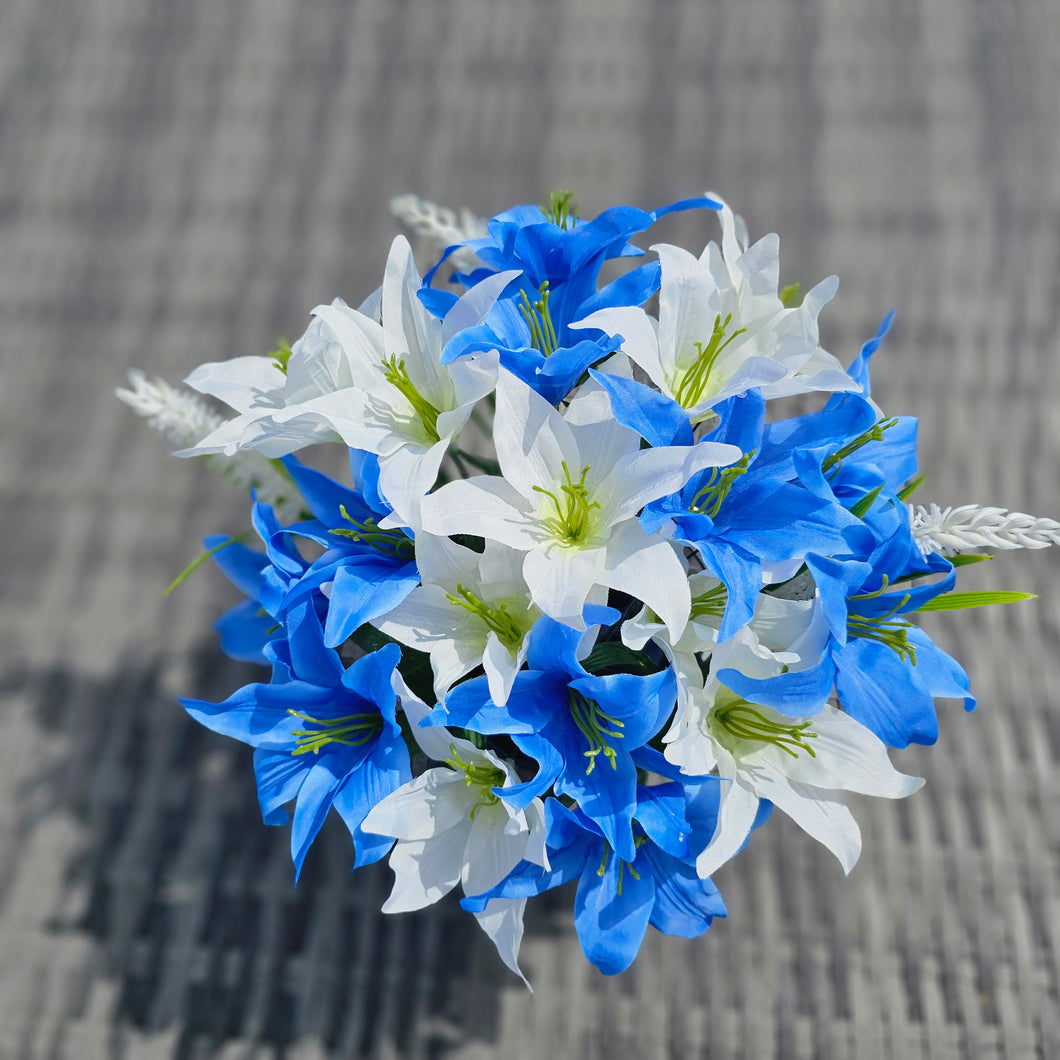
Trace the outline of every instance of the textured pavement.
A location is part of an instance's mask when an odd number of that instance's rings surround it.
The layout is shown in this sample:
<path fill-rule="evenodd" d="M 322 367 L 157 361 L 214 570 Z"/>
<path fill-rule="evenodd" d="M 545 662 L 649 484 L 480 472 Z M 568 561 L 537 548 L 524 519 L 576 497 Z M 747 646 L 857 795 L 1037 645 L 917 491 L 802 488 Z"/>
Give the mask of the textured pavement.
<path fill-rule="evenodd" d="M 522 962 L 537 990 L 531 998 L 456 903 L 393 919 L 377 913 L 391 883 L 385 865 L 352 876 L 342 827 L 326 829 L 295 888 L 284 831 L 260 824 L 247 750 L 187 721 L 175 697 L 221 698 L 254 675 L 220 657 L 210 624 L 236 597 L 221 577 L 203 570 L 166 600 L 159 592 L 209 532 L 243 529 L 246 501 L 202 468 L 170 458 L 164 443 L 112 397 L 130 366 L 177 381 L 201 361 L 264 352 L 277 335 L 299 336 L 314 305 L 340 295 L 356 303 L 378 283 L 393 232 L 388 198 L 406 190 L 483 215 L 570 186 L 588 215 L 616 201 L 648 207 L 713 188 L 729 199 L 756 235 L 779 231 L 785 282 L 840 274 L 840 293 L 822 316 L 824 345 L 846 363 L 891 307 L 899 318 L 875 365 L 874 396 L 887 412 L 921 416 L 922 502 L 993 504 L 1043 515 L 1060 513 L 1060 7 L 1035 0 L 741 0 L 541 0 L 533 5 L 478 0 L 5 0 L 0 6 L 0 514 L 7 546 L 0 589 L 0 1059 L 431 1057 L 448 1058 L 980 1058 L 1060 1057 L 1060 553 L 1011 553 L 969 571 L 968 586 L 1037 590 L 1038 601 L 926 622 L 969 671 L 981 705 L 972 715 L 942 702 L 939 745 L 894 754 L 899 767 L 927 778 L 926 788 L 904 803 L 860 801 L 866 851 L 848 879 L 829 854 L 779 814 L 717 878 L 731 915 L 693 943 L 649 935 L 631 972 L 606 980 L 581 958 L 567 893 L 541 900 L 529 915 Z M 650 237 L 698 245 L 714 234 L 708 219 L 677 215 Z"/>

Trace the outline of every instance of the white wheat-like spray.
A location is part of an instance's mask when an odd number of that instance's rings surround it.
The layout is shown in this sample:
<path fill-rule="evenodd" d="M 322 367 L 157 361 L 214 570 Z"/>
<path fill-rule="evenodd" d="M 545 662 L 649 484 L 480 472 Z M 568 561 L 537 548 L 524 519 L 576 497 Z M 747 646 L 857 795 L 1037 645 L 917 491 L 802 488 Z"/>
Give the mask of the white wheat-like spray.
<path fill-rule="evenodd" d="M 913 536 L 924 555 L 935 552 L 949 555 L 959 551 L 979 548 L 1008 549 L 1025 548 L 1034 549 L 1060 544 L 1060 522 L 996 507 L 969 505 L 942 508 L 933 502 L 929 507 L 908 505 Z"/>
<path fill-rule="evenodd" d="M 427 253 L 436 256 L 449 246 L 488 235 L 485 221 L 464 207 L 458 212 L 448 207 L 437 205 L 414 194 L 404 194 L 392 198 L 390 204 L 391 213 L 406 225 L 422 240 Z M 449 260 L 458 271 L 469 271 L 481 265 L 479 258 L 469 248 L 461 248 L 451 255 Z"/>
<path fill-rule="evenodd" d="M 149 379 L 141 370 L 129 370 L 129 389 L 117 388 L 116 395 L 164 437 L 174 450 L 192 447 L 223 424 L 225 419 L 194 394 L 177 388 L 160 378 Z M 299 517 L 302 507 L 295 486 L 261 453 L 251 450 L 242 450 L 231 456 L 212 454 L 200 457 L 210 468 L 244 489 L 255 489 L 257 499 L 271 506 L 281 521 L 288 522 Z"/>

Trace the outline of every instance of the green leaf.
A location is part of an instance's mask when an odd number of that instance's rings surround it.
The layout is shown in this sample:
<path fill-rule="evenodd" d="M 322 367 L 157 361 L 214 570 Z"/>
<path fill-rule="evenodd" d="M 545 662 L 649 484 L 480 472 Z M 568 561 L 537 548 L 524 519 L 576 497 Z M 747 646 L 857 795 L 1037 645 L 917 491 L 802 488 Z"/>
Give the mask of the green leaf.
<path fill-rule="evenodd" d="M 864 517 L 874 504 L 882 489 L 882 483 L 874 489 L 860 498 L 850 509 L 851 514 L 860 519 Z"/>
<path fill-rule="evenodd" d="M 354 631 L 350 637 L 354 644 L 367 654 L 374 652 L 391 643 L 399 643 L 393 638 L 385 634 L 372 625 L 365 623 Z"/>
<path fill-rule="evenodd" d="M 957 554 L 947 557 L 954 567 L 958 567 L 994 559 L 994 554 L 970 554 Z"/>
<path fill-rule="evenodd" d="M 488 740 L 486 736 L 469 729 L 462 729 L 458 731 L 462 737 L 470 742 L 480 750 L 484 750 L 488 748 Z"/>
<path fill-rule="evenodd" d="M 277 473 L 293 485 L 295 481 L 293 477 L 283 462 L 281 458 L 269 458 L 269 462 Z M 303 518 L 313 518 L 312 513 L 307 512 Z"/>
<path fill-rule="evenodd" d="M 269 355 L 277 367 L 286 375 L 288 368 L 288 363 L 292 353 L 291 347 L 287 340 L 281 337 L 277 339 L 277 348 L 271 351 Z"/>
<path fill-rule="evenodd" d="M 192 572 L 205 563 L 220 551 L 232 544 L 246 540 L 249 536 L 249 532 L 242 532 L 205 551 L 189 563 L 163 591 L 163 596 L 167 596 L 179 586 Z"/>
<path fill-rule="evenodd" d="M 458 457 L 484 472 L 491 475 L 500 475 L 501 471 L 499 463 L 496 460 L 485 457 L 454 447 L 449 454 L 455 458 Z"/>
<path fill-rule="evenodd" d="M 1036 598 L 1038 594 L 1004 590 L 990 591 L 952 592 L 941 595 L 927 602 L 918 609 L 920 612 L 958 610 L 998 604 L 1014 603 Z"/>
<path fill-rule="evenodd" d="M 604 670 L 613 669 L 633 670 L 646 674 L 656 672 L 658 668 L 652 660 L 642 652 L 636 651 L 617 641 L 606 641 L 596 645 L 583 664 L 590 673 L 597 674 Z"/>
<path fill-rule="evenodd" d="M 485 544 L 485 538 L 467 534 L 454 534 L 451 539 L 456 543 L 480 554 L 484 552 Z"/>
<path fill-rule="evenodd" d="M 923 474 L 918 474 L 912 479 L 897 493 L 898 499 L 904 502 L 925 480 L 926 476 Z"/>

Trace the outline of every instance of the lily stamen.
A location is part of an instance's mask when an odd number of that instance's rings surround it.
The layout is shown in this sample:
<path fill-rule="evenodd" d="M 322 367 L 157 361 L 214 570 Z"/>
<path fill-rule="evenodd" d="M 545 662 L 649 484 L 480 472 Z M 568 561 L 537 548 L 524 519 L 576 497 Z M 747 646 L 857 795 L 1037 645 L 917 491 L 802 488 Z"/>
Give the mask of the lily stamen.
<path fill-rule="evenodd" d="M 871 441 L 883 441 L 884 432 L 898 424 L 896 416 L 886 419 L 881 419 L 823 460 L 821 470 L 826 475 L 834 469 L 837 474 L 841 468 L 843 460 Z"/>
<path fill-rule="evenodd" d="M 520 300 L 518 308 L 530 331 L 532 346 L 547 357 L 558 349 L 558 340 L 548 307 L 549 295 L 549 284 L 546 279 L 539 289 L 540 298 L 532 303 L 524 290 L 519 291 Z"/>
<path fill-rule="evenodd" d="M 332 718 L 319 718 L 289 708 L 287 713 L 319 728 L 315 729 L 291 730 L 295 739 L 295 749 L 290 753 L 297 755 L 308 753 L 318 754 L 321 749 L 331 743 L 339 743 L 349 746 L 360 746 L 374 738 L 384 728 L 381 715 L 374 713 L 355 714 Z"/>
<path fill-rule="evenodd" d="M 590 775 L 595 768 L 599 754 L 603 754 L 609 761 L 612 769 L 617 769 L 617 752 L 606 740 L 623 738 L 623 733 L 617 730 L 624 728 L 624 722 L 604 712 L 595 701 L 588 699 L 574 689 L 569 689 L 569 707 L 573 721 L 589 743 L 589 749 L 583 755 L 590 760 L 586 770 L 586 775 Z M 606 728 L 607 724 L 614 728 Z"/>
<path fill-rule="evenodd" d="M 692 597 L 690 619 L 704 617 L 719 618 L 723 616 L 727 601 L 727 591 L 725 585 L 718 585 L 700 594 Z"/>
<path fill-rule="evenodd" d="M 704 514 L 713 519 L 717 515 L 724 501 L 738 477 L 746 472 L 750 461 L 755 454 L 755 450 L 745 454 L 734 464 L 728 467 L 711 469 L 707 482 L 695 495 L 689 507 L 690 512 L 696 514 Z"/>
<path fill-rule="evenodd" d="M 394 354 L 382 361 L 386 381 L 395 387 L 407 400 L 430 438 L 435 442 L 440 440 L 437 428 L 437 421 L 440 411 L 419 392 L 411 379 L 405 366 L 405 360 Z"/>
<path fill-rule="evenodd" d="M 355 519 L 348 511 L 343 503 L 339 509 L 342 516 L 353 528 L 333 528 L 327 531 L 331 534 L 367 544 L 379 551 L 399 559 L 412 559 L 415 552 L 414 542 L 398 528 L 384 530 L 379 528 L 374 518 L 370 517 L 363 521 Z"/>
<path fill-rule="evenodd" d="M 748 328 L 738 328 L 726 337 L 726 332 L 732 322 L 733 314 L 729 313 L 723 321 L 719 313 L 716 317 L 713 331 L 707 343 L 698 342 L 694 343 L 698 356 L 694 363 L 682 373 L 680 380 L 674 389 L 674 399 L 685 409 L 693 408 L 703 399 L 712 372 L 721 354 L 737 337 L 746 332 Z"/>
<path fill-rule="evenodd" d="M 446 597 L 452 605 L 464 608 L 471 613 L 477 615 L 499 638 L 507 647 L 512 648 L 521 642 L 525 632 L 513 615 L 508 612 L 506 602 L 493 607 L 485 603 L 473 592 L 458 583 L 457 594 L 446 593 Z"/>
<path fill-rule="evenodd" d="M 470 811 L 470 818 L 473 822 L 476 813 L 481 807 L 497 805 L 500 800 L 493 790 L 494 787 L 502 786 L 506 778 L 502 770 L 482 762 L 466 761 L 460 756 L 455 744 L 450 743 L 451 757 L 445 761 L 450 767 L 465 774 L 465 781 L 468 787 L 479 788 L 479 801 L 474 804 Z"/>
<path fill-rule="evenodd" d="M 586 536 L 590 528 L 592 510 L 601 508 L 598 502 L 589 500 L 589 493 L 585 481 L 590 465 L 583 466 L 578 483 L 572 480 L 565 460 L 560 462 L 567 482 L 558 488 L 565 498 L 562 502 L 556 494 L 537 485 L 532 486 L 533 491 L 541 493 L 550 498 L 556 511 L 556 516 L 544 518 L 545 526 L 557 537 L 563 541 L 571 544 L 579 542 Z"/>
<path fill-rule="evenodd" d="M 746 700 L 738 699 L 716 709 L 712 715 L 712 720 L 728 734 L 737 739 L 771 744 L 796 759 L 800 751 L 804 750 L 813 758 L 817 757 L 814 749 L 804 741 L 818 737 L 809 730 L 812 723 L 808 721 L 800 724 L 784 724 L 770 719 Z"/>

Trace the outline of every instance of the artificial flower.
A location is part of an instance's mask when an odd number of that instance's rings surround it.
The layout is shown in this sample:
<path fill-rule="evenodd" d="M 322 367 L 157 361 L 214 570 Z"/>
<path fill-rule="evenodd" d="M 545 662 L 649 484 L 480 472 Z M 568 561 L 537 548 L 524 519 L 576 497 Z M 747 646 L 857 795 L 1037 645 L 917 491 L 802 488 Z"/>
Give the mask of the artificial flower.
<path fill-rule="evenodd" d="M 728 463 L 740 455 L 735 447 L 711 443 L 643 449 L 639 434 L 614 421 L 605 392 L 597 384 L 587 384 L 569 404 L 564 416 L 518 379 L 502 370 L 498 378 L 495 441 L 501 476 L 479 476 L 446 484 L 423 500 L 422 529 L 440 536 L 461 533 L 478 534 L 524 552 L 523 574 L 536 607 L 554 619 L 582 629 L 582 610 L 594 590 L 617 589 L 643 601 L 661 616 L 675 638 L 680 636 L 691 607 L 684 567 L 670 542 L 643 532 L 636 518 L 645 504 L 681 487 L 690 476 L 705 467 Z"/>

